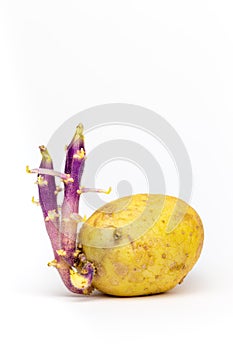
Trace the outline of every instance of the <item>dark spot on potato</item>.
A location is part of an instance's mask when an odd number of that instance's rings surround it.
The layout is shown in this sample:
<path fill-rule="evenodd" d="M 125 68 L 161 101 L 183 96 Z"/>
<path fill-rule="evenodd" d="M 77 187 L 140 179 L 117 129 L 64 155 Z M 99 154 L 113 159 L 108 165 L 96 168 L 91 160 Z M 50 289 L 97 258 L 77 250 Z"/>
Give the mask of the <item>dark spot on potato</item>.
<path fill-rule="evenodd" d="M 96 262 L 95 263 L 96 271 L 96 275 L 99 277 L 104 276 L 106 272 L 105 271 L 104 267 L 100 264 Z"/>
<path fill-rule="evenodd" d="M 158 279 L 159 277 L 159 275 L 155 275 L 155 279 Z"/>
<path fill-rule="evenodd" d="M 182 278 L 178 283 L 181 284 L 186 276 L 186 275 L 183 277 Z"/>
<path fill-rule="evenodd" d="M 186 221 L 187 220 L 189 220 L 192 221 L 190 220 L 194 217 L 193 216 L 187 213 L 186 213 L 184 217 Z"/>
<path fill-rule="evenodd" d="M 163 260 L 164 259 L 166 258 L 166 254 L 164 252 L 162 255 Z"/>
<path fill-rule="evenodd" d="M 114 240 L 119 240 L 120 239 L 122 235 L 120 231 L 121 230 L 115 229 L 113 233 Z"/>
<path fill-rule="evenodd" d="M 185 233 L 185 231 L 182 230 L 181 233 L 183 236 Z"/>
<path fill-rule="evenodd" d="M 161 220 L 162 223 L 165 223 L 165 220 Z"/>
<path fill-rule="evenodd" d="M 114 269 L 117 274 L 121 276 L 126 276 L 128 273 L 128 267 L 125 265 L 119 262 L 118 263 L 114 263 Z"/>
<path fill-rule="evenodd" d="M 182 263 L 178 264 L 177 262 L 174 262 L 170 265 L 169 270 L 172 271 L 178 271 L 185 268 L 185 265 Z"/>
<path fill-rule="evenodd" d="M 98 220 L 99 220 L 98 216 L 94 219 L 93 224 L 94 225 L 92 226 L 97 227 Z"/>
<path fill-rule="evenodd" d="M 174 262 L 170 265 L 169 270 L 172 271 L 173 271 L 177 269 L 177 264 L 178 263 Z"/>
<path fill-rule="evenodd" d="M 169 247 L 170 247 L 170 244 L 167 243 L 166 246 Z"/>
<path fill-rule="evenodd" d="M 119 281 L 116 279 L 111 279 L 111 283 L 114 287 L 115 286 L 119 285 Z"/>
<path fill-rule="evenodd" d="M 131 241 L 130 240 L 130 244 L 133 250 L 137 247 L 136 246 L 135 242 Z"/>

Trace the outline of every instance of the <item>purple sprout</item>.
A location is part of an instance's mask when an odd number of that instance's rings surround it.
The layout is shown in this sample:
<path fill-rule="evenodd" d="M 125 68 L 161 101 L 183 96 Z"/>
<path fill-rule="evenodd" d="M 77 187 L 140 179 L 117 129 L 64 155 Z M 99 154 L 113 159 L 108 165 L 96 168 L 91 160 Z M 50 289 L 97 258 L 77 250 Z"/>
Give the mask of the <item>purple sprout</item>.
<path fill-rule="evenodd" d="M 50 239 L 54 254 L 54 260 L 47 265 L 54 266 L 58 271 L 65 285 L 71 292 L 79 294 L 89 294 L 93 291 L 92 282 L 95 271 L 94 265 L 88 261 L 82 251 L 82 247 L 77 241 L 77 233 L 78 225 L 83 219 L 79 214 L 79 198 L 82 193 L 91 192 L 98 192 L 109 193 L 111 188 L 107 191 L 99 189 L 84 188 L 80 185 L 86 157 L 85 152 L 83 130 L 83 124 L 78 124 L 75 134 L 67 149 L 65 167 L 65 172 L 61 173 L 53 170 L 53 163 L 46 146 L 39 146 L 42 157 L 42 160 L 39 168 L 30 170 L 27 166 L 27 172 L 37 174 L 37 182 L 39 193 L 39 203 L 42 210 L 47 232 Z M 62 189 L 56 186 L 55 180 L 55 176 L 59 177 L 64 182 L 64 197 L 60 215 L 57 203 L 57 193 Z"/>

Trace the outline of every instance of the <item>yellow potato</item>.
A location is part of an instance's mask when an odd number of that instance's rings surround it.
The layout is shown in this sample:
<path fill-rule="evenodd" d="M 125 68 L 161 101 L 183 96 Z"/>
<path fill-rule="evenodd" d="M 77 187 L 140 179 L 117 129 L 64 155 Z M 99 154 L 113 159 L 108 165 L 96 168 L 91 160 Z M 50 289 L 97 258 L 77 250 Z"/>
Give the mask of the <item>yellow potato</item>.
<path fill-rule="evenodd" d="M 204 234 L 201 220 L 195 210 L 181 200 L 170 196 L 147 194 L 138 194 L 132 196 L 120 198 L 105 205 L 96 211 L 85 223 L 81 229 L 79 239 L 83 246 L 83 250 L 88 260 L 94 263 L 96 271 L 93 281 L 93 286 L 104 293 L 117 296 L 132 296 L 161 293 L 174 287 L 181 282 L 197 261 L 200 255 L 203 243 Z"/>

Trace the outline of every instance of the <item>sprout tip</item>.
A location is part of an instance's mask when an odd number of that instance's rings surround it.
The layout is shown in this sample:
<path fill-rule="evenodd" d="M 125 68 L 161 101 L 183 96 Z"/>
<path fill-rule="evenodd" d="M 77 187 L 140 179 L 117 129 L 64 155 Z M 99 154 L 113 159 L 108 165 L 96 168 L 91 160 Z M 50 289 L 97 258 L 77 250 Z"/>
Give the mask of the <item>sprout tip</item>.
<path fill-rule="evenodd" d="M 31 171 L 28 165 L 26 165 L 26 173 L 31 173 Z"/>

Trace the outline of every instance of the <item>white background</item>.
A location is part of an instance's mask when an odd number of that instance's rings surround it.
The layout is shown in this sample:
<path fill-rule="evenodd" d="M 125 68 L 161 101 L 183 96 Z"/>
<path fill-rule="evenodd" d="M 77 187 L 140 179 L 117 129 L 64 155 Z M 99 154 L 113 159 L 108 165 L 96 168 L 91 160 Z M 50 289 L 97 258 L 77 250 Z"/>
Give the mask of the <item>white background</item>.
<path fill-rule="evenodd" d="M 147 347 L 166 349 L 173 347 L 181 349 L 232 348 L 233 281 L 232 264 L 233 230 L 232 216 L 233 208 L 233 143 L 232 138 L 233 94 L 233 1 L 181 0 L 145 1 L 103 1 L 43 1 L 0 1 L 0 26 L 1 48 L 0 60 L 1 132 L 1 305 L 0 315 L 3 321 L 1 341 L 4 349 L 18 348 L 23 349 L 92 349 L 109 349 Z M 193 194 L 191 203 L 201 215 L 205 228 L 205 243 L 202 255 L 198 263 L 182 285 L 164 295 L 126 299 L 114 298 L 100 295 L 87 298 L 73 296 L 63 287 L 55 270 L 47 268 L 46 264 L 52 257 L 40 210 L 30 204 L 31 195 L 36 195 L 33 178 L 25 174 L 25 165 L 37 166 L 39 159 L 37 146 L 47 142 L 54 131 L 68 118 L 86 108 L 109 102 L 121 102 L 137 104 L 152 109 L 165 118 L 179 133 L 185 144 L 192 162 L 194 181 Z"/>

